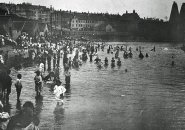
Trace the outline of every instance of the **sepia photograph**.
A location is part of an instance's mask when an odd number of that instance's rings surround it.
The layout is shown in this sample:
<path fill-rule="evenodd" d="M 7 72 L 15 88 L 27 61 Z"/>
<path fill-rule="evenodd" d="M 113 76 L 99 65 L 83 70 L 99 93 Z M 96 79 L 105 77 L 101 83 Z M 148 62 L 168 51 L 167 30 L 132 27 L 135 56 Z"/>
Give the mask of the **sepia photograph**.
<path fill-rule="evenodd" d="M 185 0 L 0 0 L 0 130 L 185 130 Z"/>

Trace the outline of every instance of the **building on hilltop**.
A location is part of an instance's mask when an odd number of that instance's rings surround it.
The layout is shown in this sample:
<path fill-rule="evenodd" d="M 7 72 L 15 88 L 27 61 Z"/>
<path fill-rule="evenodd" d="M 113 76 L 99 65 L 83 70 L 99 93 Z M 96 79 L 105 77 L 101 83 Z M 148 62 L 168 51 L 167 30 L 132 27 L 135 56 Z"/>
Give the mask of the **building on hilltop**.
<path fill-rule="evenodd" d="M 51 12 L 50 8 L 44 7 L 46 6 L 42 6 L 38 5 L 40 6 L 29 4 L 31 3 L 15 4 L 10 4 L 0 3 L 0 6 L 4 6 L 10 10 L 10 13 L 18 15 L 18 16 L 30 19 L 38 20 L 45 23 L 49 23 L 50 21 L 50 10 Z"/>
<path fill-rule="evenodd" d="M 172 8 L 169 21 L 168 22 L 164 22 L 158 19 L 149 18 L 145 19 L 141 19 L 134 9 L 133 12 L 129 13 L 126 11 L 123 15 L 117 14 L 102 13 L 76 12 L 58 10 L 54 10 L 52 7 L 48 8 L 44 6 L 37 5 L 33 5 L 29 3 L 17 4 L 10 4 L 0 3 L 0 7 L 4 7 L 0 11 L 0 15 L 7 16 L 6 20 L 9 25 L 6 25 L 6 28 L 4 28 L 6 22 L 3 22 L 1 28 L 3 28 L 4 32 L 16 37 L 13 33 L 18 34 L 23 31 L 29 32 L 32 35 L 36 35 L 40 34 L 44 35 L 46 32 L 50 32 L 51 34 L 66 35 L 70 35 L 73 37 L 79 37 L 83 36 L 90 37 L 99 37 L 111 39 L 112 38 L 116 39 L 117 37 L 123 40 L 137 40 L 164 41 L 180 41 L 185 40 L 185 3 L 183 3 L 179 14 L 177 3 L 173 2 Z M 16 14 L 16 16 L 14 16 L 11 14 Z M 9 16 L 10 14 L 13 16 Z"/>
<path fill-rule="evenodd" d="M 19 15 L 9 13 L 9 11 L 8 10 L 4 8 L 0 8 L 0 31 L 1 29 L 0 34 L 3 35 L 10 35 L 8 36 L 15 40 L 16 40 L 22 32 L 26 32 L 27 33 L 31 36 L 39 35 L 41 33 L 39 32 L 44 32 L 48 31 L 47 26 L 46 24 L 44 28 L 44 23 L 41 24 L 38 20 L 28 19 L 23 17 L 17 16 Z"/>
<path fill-rule="evenodd" d="M 85 31 L 93 31 L 95 26 L 96 26 L 100 25 L 104 23 L 104 21 L 99 21 L 90 17 L 79 16 L 77 17 L 75 16 L 71 21 L 71 28 L 72 30 Z"/>
<path fill-rule="evenodd" d="M 69 11 L 65 11 L 59 10 L 61 11 L 53 11 L 51 12 L 50 23 L 50 28 L 52 27 L 55 31 L 56 29 L 59 30 L 67 30 L 71 28 L 71 19 L 72 19 L 74 15 Z"/>

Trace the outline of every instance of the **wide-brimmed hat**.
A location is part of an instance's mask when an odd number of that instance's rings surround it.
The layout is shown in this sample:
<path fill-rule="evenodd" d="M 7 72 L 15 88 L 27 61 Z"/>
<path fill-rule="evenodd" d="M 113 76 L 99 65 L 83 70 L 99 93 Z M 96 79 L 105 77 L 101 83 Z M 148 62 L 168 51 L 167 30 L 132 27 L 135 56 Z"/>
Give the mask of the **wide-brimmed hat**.
<path fill-rule="evenodd" d="M 62 83 L 57 77 L 56 82 L 57 84 L 61 84 Z"/>
<path fill-rule="evenodd" d="M 40 74 L 40 72 L 41 71 L 37 70 L 33 73 Z"/>

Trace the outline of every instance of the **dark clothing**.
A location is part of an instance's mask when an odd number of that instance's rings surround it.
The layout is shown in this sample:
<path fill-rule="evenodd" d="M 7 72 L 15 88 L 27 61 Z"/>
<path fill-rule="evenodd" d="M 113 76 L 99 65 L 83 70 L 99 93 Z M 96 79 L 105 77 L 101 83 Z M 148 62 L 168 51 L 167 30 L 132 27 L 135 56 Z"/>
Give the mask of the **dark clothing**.
<path fill-rule="evenodd" d="M 91 53 L 94 53 L 94 46 L 91 46 Z"/>
<path fill-rule="evenodd" d="M 139 57 L 139 58 L 143 59 L 141 58 L 144 58 L 144 55 L 140 52 Z"/>
<path fill-rule="evenodd" d="M 117 61 L 117 65 L 120 66 L 121 66 L 121 61 Z"/>
<path fill-rule="evenodd" d="M 55 68 L 56 62 L 56 54 L 54 54 L 53 57 L 53 68 Z"/>
<path fill-rule="evenodd" d="M 105 60 L 105 64 L 107 65 L 108 64 L 108 60 L 106 58 Z"/>
<path fill-rule="evenodd" d="M 113 58 L 111 61 L 111 67 L 115 67 L 115 60 Z"/>
<path fill-rule="evenodd" d="M 20 80 L 17 80 L 16 84 L 15 84 L 17 95 L 17 99 L 18 101 L 21 93 L 22 88 L 22 84 Z"/>
<path fill-rule="evenodd" d="M 115 61 L 115 60 L 111 60 L 111 61 L 114 65 Z"/>
<path fill-rule="evenodd" d="M 30 125 L 32 121 L 34 125 L 37 126 L 38 126 L 40 122 L 38 118 L 39 117 L 34 116 L 32 117 L 30 117 L 28 113 L 26 116 L 22 116 L 24 115 L 20 113 L 21 114 L 18 114 L 12 117 L 9 122 L 7 128 L 7 130 L 13 130 L 17 128 L 22 129 L 20 128 L 25 128 L 29 125 Z"/>
<path fill-rule="evenodd" d="M 19 100 L 22 88 L 16 88 L 17 96 L 17 100 Z"/>
<path fill-rule="evenodd" d="M 69 67 L 73 66 L 72 65 L 72 61 L 70 59 L 69 61 Z"/>
<path fill-rule="evenodd" d="M 92 62 L 92 59 L 93 55 L 92 54 L 88 55 L 90 56 L 90 62 Z"/>
<path fill-rule="evenodd" d="M 51 70 L 51 56 L 49 54 L 47 58 L 48 66 L 48 70 Z"/>
<path fill-rule="evenodd" d="M 67 54 L 68 53 L 64 52 L 63 63 L 64 66 L 65 64 L 66 62 L 67 64 Z"/>
<path fill-rule="evenodd" d="M 8 75 L 6 79 L 7 86 L 6 84 L 7 90 L 7 97 L 9 97 L 9 95 L 11 92 L 12 79 L 9 75 Z"/>
<path fill-rule="evenodd" d="M 59 68 L 60 64 L 60 49 L 57 53 L 57 65 Z"/>
<path fill-rule="evenodd" d="M 7 88 L 11 88 L 12 82 L 12 78 L 8 75 L 6 79 L 7 87 Z"/>
<path fill-rule="evenodd" d="M 95 62 L 98 63 L 100 59 L 98 57 L 97 59 L 96 57 Z"/>
<path fill-rule="evenodd" d="M 60 58 L 58 56 L 57 61 L 57 67 L 61 66 L 60 65 Z"/>
<path fill-rule="evenodd" d="M 69 85 L 70 83 L 70 76 L 66 76 L 65 79 L 66 85 Z"/>
<path fill-rule="evenodd" d="M 40 76 L 35 76 L 34 81 L 35 79 L 35 90 L 37 94 L 37 95 L 41 93 L 42 85 L 42 77 Z"/>
<path fill-rule="evenodd" d="M 82 55 L 82 60 L 85 61 L 88 59 L 87 55 L 88 54 L 84 53 Z"/>

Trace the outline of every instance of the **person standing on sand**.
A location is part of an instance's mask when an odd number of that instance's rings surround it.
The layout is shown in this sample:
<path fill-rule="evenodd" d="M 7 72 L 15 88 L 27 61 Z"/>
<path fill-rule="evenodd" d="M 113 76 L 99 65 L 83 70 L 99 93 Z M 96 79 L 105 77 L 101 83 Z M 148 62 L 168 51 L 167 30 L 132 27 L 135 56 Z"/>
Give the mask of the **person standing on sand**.
<path fill-rule="evenodd" d="M 22 75 L 20 74 L 17 75 L 17 80 L 15 84 L 17 95 L 17 101 L 19 101 L 20 96 L 22 88 L 22 82 L 21 81 Z"/>
<path fill-rule="evenodd" d="M 41 91 L 42 87 L 42 78 L 40 74 L 40 71 L 36 71 L 36 73 L 35 71 L 36 75 L 34 79 L 35 83 L 35 87 L 36 95 L 39 96 L 40 96 Z"/>
<path fill-rule="evenodd" d="M 70 83 L 71 74 L 68 67 L 65 72 L 65 81 L 67 87 L 68 85 L 69 87 Z"/>

